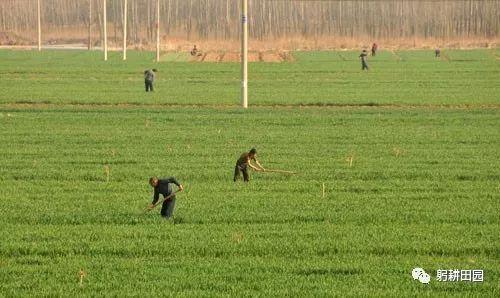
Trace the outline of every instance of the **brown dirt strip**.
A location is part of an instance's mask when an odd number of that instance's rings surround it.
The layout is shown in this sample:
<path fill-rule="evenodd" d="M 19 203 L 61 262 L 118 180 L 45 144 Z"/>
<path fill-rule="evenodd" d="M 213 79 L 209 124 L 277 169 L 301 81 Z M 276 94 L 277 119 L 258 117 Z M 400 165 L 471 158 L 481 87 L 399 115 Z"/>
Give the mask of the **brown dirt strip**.
<path fill-rule="evenodd" d="M 248 53 L 248 61 L 251 62 L 279 63 L 284 62 L 294 62 L 295 60 L 291 52 L 285 51 L 255 51 Z M 219 62 L 240 62 L 241 56 L 239 52 L 228 51 L 224 52 L 209 51 L 203 54 L 203 56 L 191 57 L 189 61 L 194 62 L 210 62 L 214 63 Z"/>
<path fill-rule="evenodd" d="M 253 52 L 249 52 L 248 55 L 248 61 L 251 62 L 256 62 L 260 61 L 259 58 L 259 53 Z"/>
<path fill-rule="evenodd" d="M 259 60 L 263 62 L 270 62 L 274 63 L 279 62 L 277 63 L 282 62 L 282 60 L 278 53 L 267 53 L 265 54 L 261 52 L 262 56 Z"/>
<path fill-rule="evenodd" d="M 286 62 L 294 62 L 295 60 L 295 59 L 291 52 L 287 51 L 281 51 L 279 54 L 283 61 Z"/>
<path fill-rule="evenodd" d="M 223 62 L 229 62 L 240 61 L 240 55 L 239 53 L 231 52 L 226 52 L 223 58 Z"/>
<path fill-rule="evenodd" d="M 468 104 L 458 105 L 424 105 L 382 104 L 363 103 L 357 104 L 326 103 L 324 104 L 313 103 L 309 104 L 297 104 L 293 105 L 287 104 L 250 104 L 250 108 L 297 109 L 301 109 L 308 108 L 313 109 L 317 108 L 342 109 L 375 109 L 398 110 L 420 109 L 427 110 L 431 109 L 452 110 L 500 110 L 500 104 L 490 104 L 472 105 Z M 72 103 L 64 104 L 42 103 L 6 103 L 0 105 L 0 110 L 5 109 L 17 109 L 21 110 L 28 109 L 45 109 L 66 108 L 89 109 L 112 108 L 126 108 L 130 109 L 139 108 L 162 108 L 166 109 L 171 108 L 208 108 L 219 109 L 240 108 L 241 104 L 166 104 L 116 103 L 118 104 L 100 103 Z"/>
<path fill-rule="evenodd" d="M 207 53 L 203 60 L 203 62 L 219 62 L 220 60 L 220 53 L 212 52 L 208 52 L 210 53 Z"/>

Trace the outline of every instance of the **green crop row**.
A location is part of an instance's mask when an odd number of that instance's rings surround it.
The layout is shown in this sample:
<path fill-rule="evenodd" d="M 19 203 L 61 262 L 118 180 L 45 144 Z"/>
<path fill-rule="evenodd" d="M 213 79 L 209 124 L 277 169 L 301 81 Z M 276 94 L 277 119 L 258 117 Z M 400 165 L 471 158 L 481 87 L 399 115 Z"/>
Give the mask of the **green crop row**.
<path fill-rule="evenodd" d="M 350 51 L 328 52 L 294 52 L 295 62 L 285 63 L 249 63 L 249 95 L 250 105 L 498 105 L 500 73 L 497 50 L 475 50 L 463 51 L 451 50 L 443 52 L 443 58 L 435 59 L 432 51 L 381 51 L 377 56 L 369 58 L 370 71 L 362 72 L 357 52 Z M 119 52 L 112 52 L 108 62 L 102 61 L 101 52 L 72 51 L 38 52 L 1 50 L 0 55 L 0 103 L 32 103 L 117 104 L 122 103 L 144 105 L 238 105 L 240 93 L 240 69 L 238 63 L 209 63 L 175 62 L 180 54 L 169 54 L 165 62 L 155 63 L 151 53 L 130 51 L 127 62 L 121 61 Z M 144 93 L 143 70 L 153 67 L 159 69 L 155 93 Z"/>

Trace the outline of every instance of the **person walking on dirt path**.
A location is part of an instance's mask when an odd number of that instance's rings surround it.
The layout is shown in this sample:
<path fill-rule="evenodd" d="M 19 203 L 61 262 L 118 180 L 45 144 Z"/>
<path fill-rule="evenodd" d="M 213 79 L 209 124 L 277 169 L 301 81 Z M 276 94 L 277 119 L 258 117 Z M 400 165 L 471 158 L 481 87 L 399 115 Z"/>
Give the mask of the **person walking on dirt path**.
<path fill-rule="evenodd" d="M 146 92 L 150 92 L 149 91 L 153 92 L 154 90 L 153 84 L 155 79 L 155 74 L 157 71 L 157 69 L 149 69 L 144 71 L 145 87 Z"/>
<path fill-rule="evenodd" d="M 240 175 L 240 171 L 243 175 L 243 179 L 245 183 L 249 181 L 248 168 L 249 167 L 256 171 L 266 171 L 263 167 L 258 161 L 256 157 L 257 152 L 255 148 L 252 148 L 249 152 L 243 153 L 237 161 L 235 166 L 234 173 L 233 181 L 236 182 Z M 252 165 L 251 161 L 254 161 L 256 165 Z"/>
<path fill-rule="evenodd" d="M 378 47 L 377 43 L 373 43 L 371 50 L 371 55 L 374 56 L 375 56 L 378 49 Z"/>
<path fill-rule="evenodd" d="M 365 48 L 360 55 L 359 58 L 361 59 L 362 65 L 362 70 L 368 70 L 369 68 L 367 62 L 367 52 Z"/>
<path fill-rule="evenodd" d="M 174 177 L 164 178 L 160 179 L 156 177 L 152 177 L 149 179 L 149 183 L 154 189 L 153 201 L 148 208 L 152 210 L 159 199 L 159 195 L 162 194 L 164 198 L 169 198 L 163 201 L 162 207 L 160 212 L 161 216 L 167 219 L 172 217 L 175 205 L 175 199 L 176 201 L 175 193 L 172 192 L 172 188 L 171 184 L 175 184 L 178 188 L 177 192 L 181 192 L 184 188 Z"/>

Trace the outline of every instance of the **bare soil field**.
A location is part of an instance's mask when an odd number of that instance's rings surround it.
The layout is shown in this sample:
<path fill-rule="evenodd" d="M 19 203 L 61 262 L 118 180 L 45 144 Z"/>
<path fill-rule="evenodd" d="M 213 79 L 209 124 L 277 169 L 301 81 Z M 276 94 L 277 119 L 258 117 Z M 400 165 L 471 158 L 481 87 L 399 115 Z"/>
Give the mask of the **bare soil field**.
<path fill-rule="evenodd" d="M 290 62 L 294 61 L 293 57 L 291 53 L 287 51 L 252 51 L 248 53 L 248 62 L 262 62 L 273 63 Z M 241 54 L 237 51 L 209 51 L 198 56 L 190 57 L 190 62 L 239 62 L 241 59 Z"/>
<path fill-rule="evenodd" d="M 500 37 L 481 37 L 447 38 L 446 39 L 417 37 L 413 38 L 401 38 L 393 39 L 385 38 L 379 39 L 368 36 L 353 38 L 338 36 L 321 36 L 315 37 L 289 36 L 278 38 L 266 39 L 262 40 L 253 38 L 249 38 L 249 50 L 258 52 L 277 51 L 291 51 L 300 50 L 304 51 L 325 50 L 356 50 L 370 47 L 373 42 L 377 43 L 380 49 L 402 50 L 413 49 L 431 49 L 436 47 L 452 49 L 497 48 L 500 44 Z M 240 48 L 240 41 L 236 39 L 231 40 L 213 39 L 209 40 L 196 38 L 190 39 L 176 35 L 163 35 L 160 48 L 164 51 L 184 51 L 189 52 L 195 43 L 205 54 L 212 51 L 231 52 L 238 52 Z M 47 45 L 82 44 L 87 45 L 88 37 L 86 31 L 69 28 L 65 30 L 48 30 L 42 32 L 42 44 Z M 37 45 L 36 32 L 18 32 L 0 31 L 0 46 L 24 46 Z M 129 48 L 137 50 L 152 50 L 156 49 L 155 40 L 141 39 L 136 40 L 129 36 Z M 109 27 L 108 47 L 117 49 L 121 48 L 122 42 L 121 36 L 114 36 L 114 27 Z M 92 43 L 93 47 L 101 47 L 101 37 L 97 30 L 93 32 Z M 273 59 L 266 56 L 265 59 Z"/>

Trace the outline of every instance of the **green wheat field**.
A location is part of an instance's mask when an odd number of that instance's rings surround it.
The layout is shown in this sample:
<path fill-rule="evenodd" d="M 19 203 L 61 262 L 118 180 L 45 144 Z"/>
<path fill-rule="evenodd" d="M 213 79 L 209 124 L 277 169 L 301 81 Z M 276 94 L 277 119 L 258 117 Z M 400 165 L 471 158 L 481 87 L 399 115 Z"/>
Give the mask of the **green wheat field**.
<path fill-rule="evenodd" d="M 130 52 L 125 63 L 117 52 L 105 63 L 100 52 L 74 51 L 0 51 L 0 296 L 263 296 L 374 296 L 387 297 L 430 296 L 500 296 L 500 50 L 444 50 L 441 59 L 435 59 L 432 51 L 384 51 L 369 59 L 370 71 L 362 72 L 357 52 L 294 52 L 295 62 L 249 64 L 249 110 L 239 108 L 239 65 L 235 63 L 193 63 L 163 55 L 164 60 L 156 64 L 153 53 Z M 175 176 L 186 189 L 178 195 L 174 220 L 162 220 L 157 209 L 149 213 L 142 212 L 152 199 L 149 176 Z M 257 147 L 259 160 L 266 168 L 296 171 L 296 175 L 252 172 L 250 184 L 231 181 L 236 158 L 253 147 Z M 484 282 L 442 282 L 435 280 L 438 269 L 484 269 Z M 155 67 L 159 70 L 154 93 L 144 93 L 143 70 Z M 427 285 L 412 279 L 411 270 L 422 266 L 433 280 Z"/>

